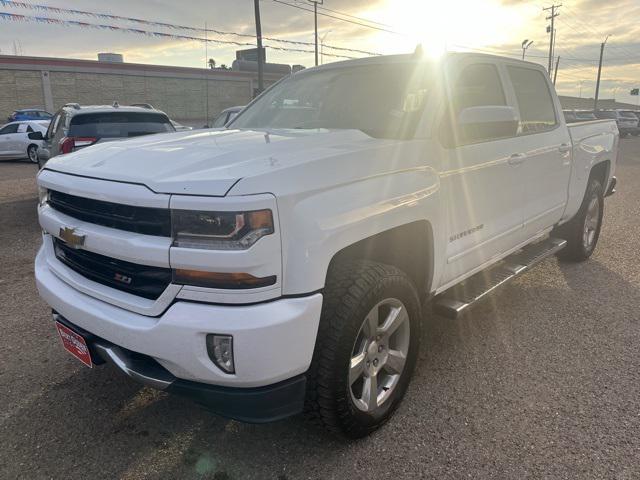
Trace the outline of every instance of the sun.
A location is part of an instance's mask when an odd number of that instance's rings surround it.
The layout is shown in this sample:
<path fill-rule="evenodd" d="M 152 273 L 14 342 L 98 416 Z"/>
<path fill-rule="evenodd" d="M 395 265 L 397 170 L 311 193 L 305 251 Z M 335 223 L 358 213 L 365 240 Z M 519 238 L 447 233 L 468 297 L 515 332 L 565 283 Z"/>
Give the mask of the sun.
<path fill-rule="evenodd" d="M 437 56 L 448 50 L 458 50 L 470 47 L 474 48 L 511 42 L 518 38 L 525 22 L 530 17 L 517 7 L 506 7 L 497 0 L 388 0 L 382 7 L 368 12 L 370 17 L 379 19 L 405 35 L 392 35 L 382 32 L 375 34 L 377 42 L 388 50 L 403 51 L 414 48 L 417 43 L 422 44 L 423 50 L 431 56 Z"/>

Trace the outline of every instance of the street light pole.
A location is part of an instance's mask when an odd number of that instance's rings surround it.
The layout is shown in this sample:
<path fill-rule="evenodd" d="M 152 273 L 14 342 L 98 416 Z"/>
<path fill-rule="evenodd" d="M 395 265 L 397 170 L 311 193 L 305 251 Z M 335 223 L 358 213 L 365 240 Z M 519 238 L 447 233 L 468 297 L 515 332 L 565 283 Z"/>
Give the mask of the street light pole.
<path fill-rule="evenodd" d="M 324 60 L 323 56 L 324 44 L 325 40 L 328 35 L 328 34 L 332 32 L 332 30 L 330 30 L 326 32 L 325 33 L 320 40 L 320 49 L 321 47 L 320 56 L 320 64 L 323 64 Z"/>
<path fill-rule="evenodd" d="M 529 41 L 528 39 L 524 39 L 522 43 L 522 60 L 526 59 L 525 58 L 526 51 L 534 42 L 533 40 Z"/>

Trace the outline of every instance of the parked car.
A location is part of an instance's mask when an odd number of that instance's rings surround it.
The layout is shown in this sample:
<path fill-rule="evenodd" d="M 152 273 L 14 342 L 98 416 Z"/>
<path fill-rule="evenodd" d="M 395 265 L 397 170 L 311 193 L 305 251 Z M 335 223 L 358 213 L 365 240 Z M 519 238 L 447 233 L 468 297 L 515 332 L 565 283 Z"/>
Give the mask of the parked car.
<path fill-rule="evenodd" d="M 602 119 L 612 119 L 616 121 L 621 138 L 622 137 L 636 132 L 638 128 L 638 118 L 632 114 L 623 113 L 617 110 L 598 110 L 594 112 L 597 118 Z"/>
<path fill-rule="evenodd" d="M 226 126 L 246 107 L 242 106 L 234 106 L 224 110 L 213 120 L 212 124 L 212 128 L 220 128 Z"/>
<path fill-rule="evenodd" d="M 31 120 L 49 120 L 52 118 L 52 114 L 44 110 L 32 108 L 28 109 L 23 109 L 14 111 L 8 118 L 8 122 L 22 121 Z"/>
<path fill-rule="evenodd" d="M 166 114 L 160 111 L 142 107 L 120 106 L 116 103 L 111 106 L 83 106 L 76 103 L 64 105 L 53 117 L 45 136 L 39 163 L 42 168 L 47 160 L 58 155 L 70 153 L 97 143 L 108 142 L 157 133 L 174 132 L 175 129 Z"/>
<path fill-rule="evenodd" d="M 573 123 L 586 121 L 597 120 L 597 118 L 593 112 L 588 110 L 576 110 L 565 109 L 563 112 L 565 119 L 566 123 Z"/>
<path fill-rule="evenodd" d="M 31 135 L 38 131 L 40 135 L 45 134 L 49 121 L 19 121 L 9 123 L 0 128 L 0 159 L 18 159 L 27 158 L 34 163 L 38 163 L 38 150 L 42 145 L 42 140 L 38 139 L 39 136 Z"/>
<path fill-rule="evenodd" d="M 623 119 L 635 122 L 635 127 L 631 128 L 632 129 L 628 132 L 632 135 L 636 136 L 640 135 L 640 115 L 636 112 L 632 110 L 617 110 Z"/>
<path fill-rule="evenodd" d="M 193 130 L 193 127 L 183 125 L 173 120 L 169 120 L 171 121 L 171 123 L 176 131 L 189 131 Z"/>
<path fill-rule="evenodd" d="M 232 127 L 196 136 L 184 135 L 135 139 L 116 147 L 108 143 L 51 160 L 38 176 L 43 244 L 34 263 L 38 292 L 53 309 L 56 327 L 66 349 L 87 365 L 108 362 L 144 385 L 193 398 L 220 414 L 247 422 L 267 422 L 305 411 L 329 429 L 359 438 L 381 426 L 399 405 L 409 383 L 432 307 L 445 316 L 456 317 L 499 286 L 554 253 L 574 262 L 588 260 L 598 243 L 606 196 L 614 192 L 619 133 L 613 120 L 566 125 L 556 93 L 543 66 L 512 59 L 471 53 L 452 53 L 435 63 L 416 55 L 379 56 L 325 65 L 294 73 L 262 94 L 233 121 Z"/>

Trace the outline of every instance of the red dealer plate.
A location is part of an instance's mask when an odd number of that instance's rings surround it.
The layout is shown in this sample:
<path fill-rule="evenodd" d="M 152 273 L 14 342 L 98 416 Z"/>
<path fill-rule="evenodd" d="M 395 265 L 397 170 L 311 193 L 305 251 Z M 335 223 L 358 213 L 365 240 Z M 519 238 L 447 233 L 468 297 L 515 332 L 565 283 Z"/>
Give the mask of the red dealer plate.
<path fill-rule="evenodd" d="M 75 357 L 88 367 L 92 368 L 93 365 L 88 347 L 84 338 L 80 335 L 59 322 L 55 322 L 56 327 L 62 342 L 64 348 Z"/>

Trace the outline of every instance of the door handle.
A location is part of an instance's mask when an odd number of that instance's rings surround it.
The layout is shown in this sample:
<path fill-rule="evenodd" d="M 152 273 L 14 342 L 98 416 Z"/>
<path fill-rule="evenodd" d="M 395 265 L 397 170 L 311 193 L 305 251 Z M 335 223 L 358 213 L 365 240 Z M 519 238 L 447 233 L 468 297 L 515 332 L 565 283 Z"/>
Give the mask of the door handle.
<path fill-rule="evenodd" d="M 558 152 L 562 154 L 568 153 L 570 152 L 572 148 L 570 145 L 563 143 L 558 148 Z"/>
<path fill-rule="evenodd" d="M 526 160 L 526 155 L 522 153 L 514 153 L 509 157 L 508 162 L 511 165 L 519 165 L 524 162 L 525 158 Z"/>

